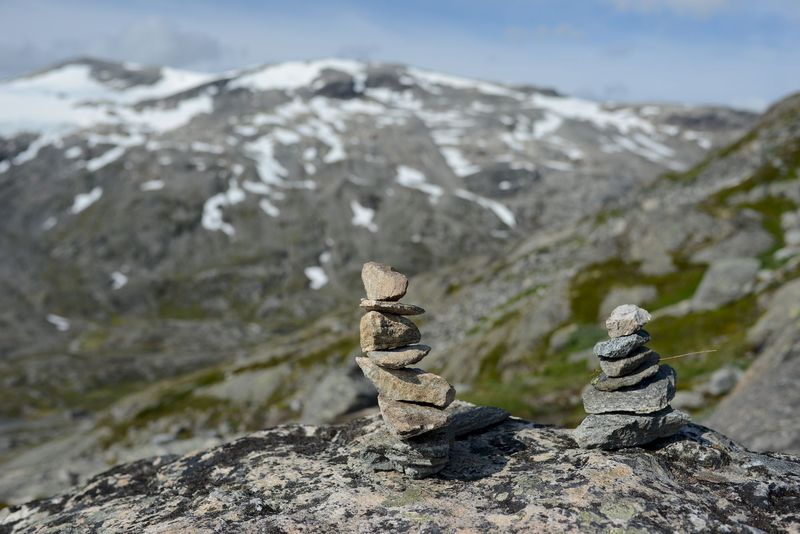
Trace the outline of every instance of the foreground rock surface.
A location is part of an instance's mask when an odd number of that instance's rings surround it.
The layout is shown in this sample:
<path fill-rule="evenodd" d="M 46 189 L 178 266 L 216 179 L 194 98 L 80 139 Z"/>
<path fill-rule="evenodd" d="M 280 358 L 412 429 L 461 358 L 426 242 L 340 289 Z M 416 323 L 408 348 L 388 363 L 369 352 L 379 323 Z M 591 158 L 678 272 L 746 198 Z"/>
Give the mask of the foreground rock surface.
<path fill-rule="evenodd" d="M 800 458 L 786 455 L 752 453 L 709 429 L 691 424 L 673 438 L 640 448 L 609 452 L 579 449 L 569 430 L 550 428 L 513 418 L 493 426 L 455 435 L 447 467 L 432 478 L 417 481 L 395 472 L 370 472 L 359 469 L 347 460 L 365 449 L 363 445 L 386 430 L 378 415 L 353 421 L 345 426 L 280 426 L 205 451 L 181 457 L 162 457 L 121 465 L 92 479 L 87 485 L 64 495 L 0 510 L 0 532 L 167 532 L 260 532 L 328 531 L 353 532 L 452 532 L 460 530 L 518 532 L 542 531 L 577 532 L 612 530 L 631 531 L 796 531 L 800 526 Z"/>

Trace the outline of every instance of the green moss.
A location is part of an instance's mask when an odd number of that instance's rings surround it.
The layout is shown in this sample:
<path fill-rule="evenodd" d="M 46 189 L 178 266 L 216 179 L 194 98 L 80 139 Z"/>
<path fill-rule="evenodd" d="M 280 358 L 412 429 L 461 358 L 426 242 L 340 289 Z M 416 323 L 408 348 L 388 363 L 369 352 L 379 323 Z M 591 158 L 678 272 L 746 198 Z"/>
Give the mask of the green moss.
<path fill-rule="evenodd" d="M 592 348 L 596 342 L 606 337 L 606 330 L 596 324 L 580 324 L 570 335 L 563 347 L 558 352 L 561 354 L 568 354 L 587 349 Z"/>
<path fill-rule="evenodd" d="M 170 301 L 166 300 L 159 303 L 158 316 L 165 319 L 190 320 L 200 320 L 208 318 L 208 314 L 200 305 L 186 301 Z"/>
<path fill-rule="evenodd" d="M 399 507 L 411 505 L 422 501 L 423 497 L 422 490 L 416 486 L 409 486 L 402 493 L 398 493 L 391 496 L 386 497 L 382 503 L 382 506 L 387 507 Z"/>
<path fill-rule="evenodd" d="M 676 182 L 683 183 L 690 183 L 696 181 L 699 176 L 714 162 L 728 157 L 737 152 L 756 139 L 759 131 L 758 127 L 751 130 L 735 142 L 715 151 L 703 160 L 686 171 L 678 172 L 668 172 L 663 174 L 662 178 Z"/>
<path fill-rule="evenodd" d="M 677 268 L 675 272 L 662 275 L 646 275 L 639 273 L 639 262 L 627 263 L 618 258 L 588 266 L 578 273 L 573 279 L 570 290 L 571 307 L 574 321 L 587 324 L 597 324 L 600 304 L 612 288 L 639 285 L 650 285 L 656 288 L 657 296 L 650 301 L 638 304 L 646 304 L 653 310 L 674 304 L 691 297 L 699 284 L 705 270 L 704 266 L 690 264 L 677 257 L 674 261 Z"/>
<path fill-rule="evenodd" d="M 508 307 L 513 305 L 522 300 L 530 296 L 534 295 L 545 286 L 542 284 L 536 284 L 518 293 L 507 300 L 501 307 L 502 308 Z"/>

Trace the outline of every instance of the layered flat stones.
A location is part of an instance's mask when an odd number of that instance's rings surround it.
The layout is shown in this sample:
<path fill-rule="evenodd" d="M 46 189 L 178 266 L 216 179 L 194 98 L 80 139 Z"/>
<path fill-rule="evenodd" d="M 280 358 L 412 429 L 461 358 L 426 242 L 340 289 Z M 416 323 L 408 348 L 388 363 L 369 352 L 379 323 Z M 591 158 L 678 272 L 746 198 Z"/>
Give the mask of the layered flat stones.
<path fill-rule="evenodd" d="M 362 357 L 357 357 L 356 362 L 370 381 L 374 384 L 380 395 L 390 400 L 403 401 L 427 404 L 441 408 L 448 406 L 455 399 L 455 390 L 445 379 L 437 375 L 416 368 L 394 369 L 385 369 L 377 365 L 368 358 Z"/>
<path fill-rule="evenodd" d="M 383 351 L 371 351 L 367 353 L 368 357 L 375 363 L 380 366 L 387 369 L 401 369 L 405 367 L 419 362 L 430 352 L 431 348 L 423 344 L 416 344 Z"/>
<path fill-rule="evenodd" d="M 645 330 L 641 330 L 632 334 L 620 337 L 612 338 L 608 340 L 599 342 L 594 346 L 593 353 L 599 357 L 612 360 L 626 357 L 634 350 L 644 345 L 650 341 L 650 336 Z"/>
<path fill-rule="evenodd" d="M 382 416 L 389 425 L 390 430 L 401 438 L 409 438 L 444 427 L 449 422 L 445 411 L 429 406 L 400 401 L 390 400 L 379 394 L 378 401 Z"/>
<path fill-rule="evenodd" d="M 382 263 L 372 262 L 366 262 L 363 267 L 361 275 L 368 299 L 382 301 L 396 301 L 401 299 L 406 293 L 408 284 L 408 280 L 406 276 L 396 271 L 391 267 Z"/>
<path fill-rule="evenodd" d="M 600 391 L 615 391 L 620 389 L 634 386 L 646 379 L 656 374 L 659 370 L 659 365 L 657 364 L 642 366 L 634 372 L 628 375 L 617 377 L 609 377 L 602 373 L 590 383 L 594 388 Z"/>
<path fill-rule="evenodd" d="M 371 311 L 363 316 L 360 323 L 360 335 L 361 347 L 363 352 L 391 349 L 417 343 L 421 340 L 421 335 L 416 325 L 404 316 Z"/>
<path fill-rule="evenodd" d="M 670 436 L 680 431 L 689 421 L 689 416 L 685 413 L 668 407 L 660 411 L 647 415 L 627 414 L 588 415 L 574 432 L 573 436 L 582 448 L 597 448 L 610 450 L 641 445 L 651 442 L 656 439 Z"/>
<path fill-rule="evenodd" d="M 603 373 L 609 377 L 620 377 L 638 372 L 642 366 L 649 366 L 660 362 L 660 355 L 654 351 L 646 347 L 641 347 L 635 350 L 627 358 L 608 360 L 604 358 L 600 358 L 600 366 Z"/>
<path fill-rule="evenodd" d="M 606 322 L 610 339 L 596 344 L 593 353 L 598 356 L 602 373 L 585 388 L 582 395 L 585 411 L 589 414 L 574 432 L 574 436 L 580 447 L 614 449 L 642 445 L 678 432 L 688 421 L 688 415 L 674 410 L 668 405 L 675 395 L 676 375 L 675 370 L 666 365 L 659 365 L 660 355 L 644 345 L 650 340 L 650 335 L 642 329 L 652 317 L 647 311 L 634 305 L 624 305 L 616 308 Z"/>
<path fill-rule="evenodd" d="M 426 312 L 424 309 L 418 306 L 398 302 L 366 299 L 362 299 L 360 303 L 360 307 L 368 311 L 375 311 L 394 314 L 397 315 L 420 315 Z"/>
<path fill-rule="evenodd" d="M 428 476 L 441 470 L 447 464 L 452 435 L 449 431 L 449 418 L 444 410 L 455 399 L 455 389 L 441 376 L 408 366 L 417 363 L 427 356 L 432 348 L 418 343 L 421 337 L 418 327 L 407 317 L 424 313 L 424 308 L 397 301 L 406 294 L 408 279 L 387 265 L 369 261 L 362 269 L 362 278 L 368 298 L 361 300 L 360 307 L 366 311 L 360 323 L 360 345 L 365 356 L 357 357 L 356 361 L 366 377 L 373 383 L 379 394 L 378 401 L 382 417 L 390 434 L 396 442 L 390 441 L 390 447 L 379 455 L 368 455 L 367 468 L 374 469 L 388 467 L 414 477 Z"/>

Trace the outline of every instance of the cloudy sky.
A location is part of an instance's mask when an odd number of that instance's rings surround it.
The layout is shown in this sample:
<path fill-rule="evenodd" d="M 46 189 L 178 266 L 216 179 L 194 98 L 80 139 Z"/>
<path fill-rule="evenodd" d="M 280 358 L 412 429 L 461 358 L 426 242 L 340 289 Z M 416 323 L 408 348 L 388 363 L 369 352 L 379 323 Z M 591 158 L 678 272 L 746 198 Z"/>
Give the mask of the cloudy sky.
<path fill-rule="evenodd" d="M 781 96 L 800 89 L 800 0 L 393 0 L 295 1 L 119 0 L 0 0 L 0 78 L 12 77 L 80 54 L 208 71 L 221 71 L 281 60 L 341 56 L 407 63 L 457 74 L 509 82 L 548 86 L 579 96 L 617 100 L 667 100 L 694 103 L 717 103 L 759 109 Z"/>

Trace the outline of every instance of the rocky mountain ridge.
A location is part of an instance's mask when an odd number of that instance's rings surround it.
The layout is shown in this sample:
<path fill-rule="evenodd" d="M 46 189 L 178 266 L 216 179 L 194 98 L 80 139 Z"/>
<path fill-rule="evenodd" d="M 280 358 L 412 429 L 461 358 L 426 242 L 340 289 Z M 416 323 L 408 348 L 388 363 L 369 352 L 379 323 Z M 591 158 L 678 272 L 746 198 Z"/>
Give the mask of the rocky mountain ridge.
<path fill-rule="evenodd" d="M 6 459 L 0 481 L 0 500 L 15 502 L 49 494 L 115 464 L 155 454 L 186 453 L 289 419 L 322 424 L 372 406 L 375 395 L 351 363 L 357 344 L 357 272 L 364 260 L 381 260 L 415 275 L 409 297 L 430 312 L 419 326 L 434 350 L 425 363 L 455 384 L 462 397 L 544 422 L 578 423 L 581 386 L 591 378 L 591 346 L 603 336 L 598 323 L 617 303 L 638 302 L 654 312 L 654 349 L 666 357 L 709 348 L 717 352 L 673 361 L 688 407 L 698 415 L 720 395 L 703 393 L 713 370 L 744 368 L 772 345 L 751 343 L 745 334 L 770 307 L 774 293 L 798 275 L 797 97 L 788 98 L 760 117 L 721 108 L 595 103 L 540 90 L 455 78 L 408 67 L 337 60 L 280 64 L 244 72 L 199 78 L 163 70 L 85 60 L 0 86 L 0 101 L 31 96 L 66 105 L 60 124 L 25 133 L 0 119 L 0 209 L 10 217 L 0 236 L 2 359 Z M 75 97 L 47 85 L 67 72 Z M 796 355 L 788 332 L 779 350 Z"/>

